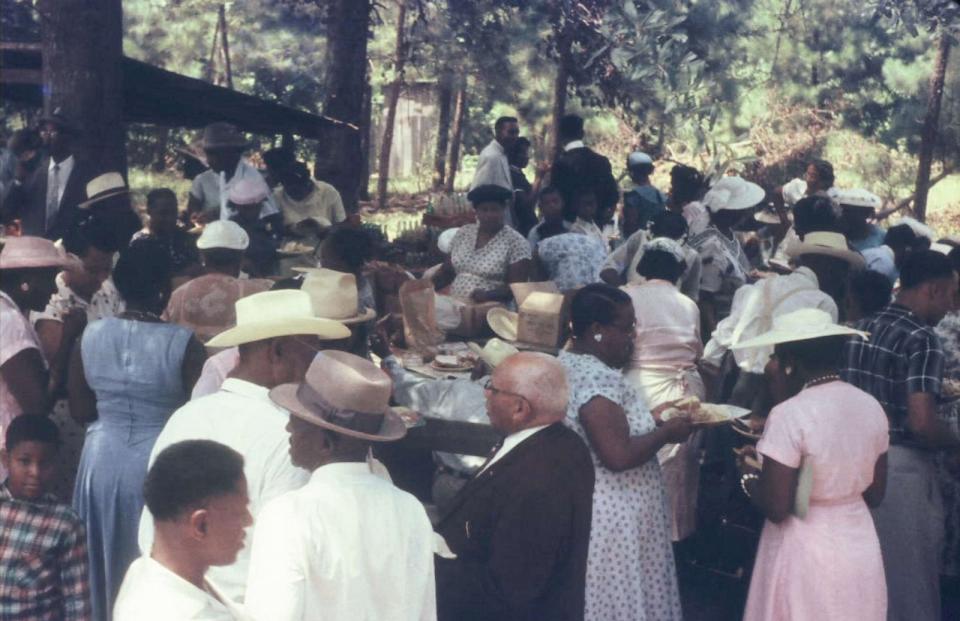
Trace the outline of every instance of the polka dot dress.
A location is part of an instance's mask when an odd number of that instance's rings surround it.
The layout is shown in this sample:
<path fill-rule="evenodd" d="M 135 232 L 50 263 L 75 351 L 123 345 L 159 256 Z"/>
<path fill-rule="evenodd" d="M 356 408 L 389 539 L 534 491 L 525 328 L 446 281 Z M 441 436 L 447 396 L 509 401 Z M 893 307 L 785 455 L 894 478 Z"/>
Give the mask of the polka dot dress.
<path fill-rule="evenodd" d="M 634 469 L 617 473 L 607 469 L 600 462 L 593 450 L 596 475 L 586 582 L 585 621 L 666 621 L 683 619 L 671 543 L 666 498 L 659 465 L 656 458 Z M 558 357 L 566 369 L 571 392 L 565 423 L 587 440 L 586 434 L 579 420 L 579 408 L 598 395 L 621 405 L 625 411 L 631 435 L 643 435 L 655 429 L 655 422 L 636 389 L 627 384 L 622 373 L 609 367 L 593 356 L 562 351 Z"/>
<path fill-rule="evenodd" d="M 467 299 L 476 288 L 486 291 L 503 286 L 506 282 L 508 266 L 531 257 L 530 246 L 526 239 L 515 230 L 505 225 L 496 235 L 480 248 L 476 248 L 478 225 L 474 223 L 459 228 L 451 243 L 451 260 L 455 270 L 456 276 L 451 286 L 451 296 Z"/>

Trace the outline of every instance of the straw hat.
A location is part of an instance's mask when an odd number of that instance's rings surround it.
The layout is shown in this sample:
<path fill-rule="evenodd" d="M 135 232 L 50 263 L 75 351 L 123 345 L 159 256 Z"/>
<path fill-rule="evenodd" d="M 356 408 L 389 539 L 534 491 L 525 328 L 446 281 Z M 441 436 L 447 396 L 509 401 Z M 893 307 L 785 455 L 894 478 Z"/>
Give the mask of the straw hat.
<path fill-rule="evenodd" d="M 85 209 L 96 203 L 111 197 L 129 193 L 129 189 L 126 184 L 122 175 L 118 172 L 108 172 L 94 178 L 86 184 L 86 190 L 87 200 L 78 204 L 78 208 Z"/>
<path fill-rule="evenodd" d="M 864 189 L 856 188 L 858 189 L 849 189 L 839 190 L 834 200 L 842 207 L 847 207 L 862 208 L 872 210 L 879 209 L 882 205 L 882 201 L 880 197 Z"/>
<path fill-rule="evenodd" d="M 864 267 L 865 261 L 862 255 L 849 249 L 844 234 L 833 232 L 820 231 L 807 233 L 803 241 L 792 245 L 787 251 L 791 259 L 807 254 L 818 254 L 832 257 L 846 261 L 854 270 Z"/>
<path fill-rule="evenodd" d="M 519 314 L 501 307 L 494 307 L 487 312 L 486 318 L 487 322 L 495 334 L 503 339 L 510 341 L 516 341 L 518 337 Z"/>
<path fill-rule="evenodd" d="M 474 352 L 487 364 L 493 368 L 497 367 L 503 360 L 510 356 L 520 352 L 517 348 L 509 344 L 498 338 L 490 338 L 482 349 L 477 343 L 469 342 L 468 347 Z"/>
<path fill-rule="evenodd" d="M 205 225 L 197 241 L 196 245 L 199 250 L 218 248 L 241 251 L 246 250 L 249 244 L 249 237 L 245 230 L 235 222 L 227 220 L 216 220 Z"/>
<path fill-rule="evenodd" d="M 392 392 L 392 382 L 386 374 L 370 361 L 347 352 L 335 351 L 322 351 L 317 354 L 307 371 L 303 382 L 280 385 L 270 391 L 269 396 L 273 402 L 304 421 L 340 434 L 369 441 L 382 442 L 399 440 L 407 433 L 402 418 L 389 405 Z M 353 429 L 352 425 L 359 421 L 379 422 L 379 430 L 375 433 L 367 433 Z"/>
<path fill-rule="evenodd" d="M 207 347 L 229 347 L 279 337 L 301 335 L 314 335 L 326 340 L 344 339 L 350 337 L 350 330 L 340 322 L 315 316 L 309 295 L 300 290 L 280 290 L 258 293 L 236 300 L 236 326 L 222 332 L 206 343 Z"/>
<path fill-rule="evenodd" d="M 713 213 L 723 210 L 745 210 L 756 206 L 765 198 L 766 193 L 761 186 L 745 180 L 738 176 L 726 176 L 717 181 L 706 194 L 701 202 Z"/>
<path fill-rule="evenodd" d="M 353 324 L 369 321 L 376 318 L 376 309 L 369 308 L 361 312 L 359 308 L 359 297 L 356 277 L 352 274 L 321 268 L 292 268 L 306 275 L 300 289 L 309 295 L 315 316 L 336 320 L 344 324 Z"/>
<path fill-rule="evenodd" d="M 800 341 L 833 336 L 858 336 L 865 339 L 870 335 L 866 332 L 861 331 L 835 323 L 828 313 L 820 309 L 806 308 L 782 315 L 773 318 L 773 327 L 770 331 L 750 339 L 732 345 L 731 349 L 735 350 L 753 347 L 768 346 L 784 343 Z"/>
<path fill-rule="evenodd" d="M 232 124 L 225 122 L 215 122 L 205 127 L 202 139 L 202 148 L 206 150 L 227 149 L 231 148 L 242 149 L 249 147 L 252 143 L 244 137 L 237 127 Z"/>
<path fill-rule="evenodd" d="M 56 246 L 52 241 L 40 237 L 25 236 L 6 238 L 0 248 L 0 270 L 59 268 L 73 267 L 79 265 L 79 260 Z"/>

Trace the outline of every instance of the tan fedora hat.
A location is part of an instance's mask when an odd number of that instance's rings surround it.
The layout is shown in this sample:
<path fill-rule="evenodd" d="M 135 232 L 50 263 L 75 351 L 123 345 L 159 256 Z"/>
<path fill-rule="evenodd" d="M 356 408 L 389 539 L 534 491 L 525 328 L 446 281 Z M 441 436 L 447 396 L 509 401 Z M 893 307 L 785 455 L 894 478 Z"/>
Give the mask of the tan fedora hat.
<path fill-rule="evenodd" d="M 352 274 L 321 268 L 293 268 L 306 275 L 300 289 L 309 294 L 316 316 L 332 319 L 347 324 L 362 323 L 376 318 L 376 309 L 359 310 L 359 298 L 356 277 Z"/>
<path fill-rule="evenodd" d="M 856 336 L 864 339 L 868 337 L 868 333 L 851 328 L 835 323 L 830 315 L 823 310 L 811 308 L 805 308 L 774 317 L 772 330 L 750 339 L 739 342 L 730 347 L 734 350 L 807 340 L 832 336 Z"/>
<path fill-rule="evenodd" d="M 508 341 L 516 341 L 518 337 L 519 315 L 502 307 L 494 307 L 487 312 L 486 319 L 490 327 L 497 336 Z"/>
<path fill-rule="evenodd" d="M 314 315 L 309 295 L 300 290 L 279 290 L 259 293 L 236 300 L 236 325 L 218 334 L 205 344 L 209 347 L 229 347 L 279 337 L 301 335 L 314 335 L 325 340 L 336 340 L 348 338 L 351 331 L 339 321 L 320 318 Z"/>
<path fill-rule="evenodd" d="M 496 367 L 504 360 L 510 356 L 520 352 L 517 348 L 498 338 L 490 338 L 482 349 L 476 342 L 469 342 L 467 346 L 492 368 Z"/>
<path fill-rule="evenodd" d="M 860 269 L 864 267 L 865 261 L 862 255 L 849 249 L 845 236 L 841 233 L 822 231 L 806 233 L 803 241 L 792 245 L 787 251 L 790 258 L 795 258 L 807 254 L 817 254 L 832 257 L 846 261 L 853 269 Z"/>
<path fill-rule="evenodd" d="M 129 193 L 129 189 L 122 175 L 118 172 L 107 172 L 96 177 L 87 183 L 86 188 L 87 200 L 78 204 L 79 208 L 84 209 L 88 208 L 94 204 L 111 197 Z"/>
<path fill-rule="evenodd" d="M 388 375 L 368 360 L 346 352 L 336 351 L 322 351 L 317 354 L 307 371 L 303 382 L 283 384 L 272 389 L 269 394 L 271 400 L 302 420 L 337 433 L 369 441 L 382 442 L 400 440 L 406 433 L 406 426 L 401 418 L 389 405 L 392 392 L 392 382 Z M 361 423 L 366 427 L 379 426 L 376 434 L 356 429 Z"/>
<path fill-rule="evenodd" d="M 0 270 L 56 268 L 66 268 L 79 266 L 80 262 L 75 256 L 65 252 L 51 241 L 40 237 L 28 236 L 6 238 L 0 247 Z"/>

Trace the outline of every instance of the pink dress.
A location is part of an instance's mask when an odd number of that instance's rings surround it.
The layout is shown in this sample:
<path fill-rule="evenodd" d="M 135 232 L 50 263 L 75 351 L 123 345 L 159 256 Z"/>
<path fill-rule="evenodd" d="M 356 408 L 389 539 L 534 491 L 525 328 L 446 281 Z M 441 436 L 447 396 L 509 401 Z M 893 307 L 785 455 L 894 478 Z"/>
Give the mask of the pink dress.
<path fill-rule="evenodd" d="M 791 515 L 779 524 L 765 522 L 753 572 L 744 621 L 817 621 L 880 621 L 886 619 L 887 601 L 885 576 L 877 533 L 862 494 L 872 483 L 876 460 L 888 450 L 888 421 L 879 403 L 870 395 L 846 383 L 837 381 L 807 389 L 772 410 L 757 451 L 791 468 L 799 468 L 803 459 L 812 464 L 813 480 L 809 511 L 804 519 Z"/>

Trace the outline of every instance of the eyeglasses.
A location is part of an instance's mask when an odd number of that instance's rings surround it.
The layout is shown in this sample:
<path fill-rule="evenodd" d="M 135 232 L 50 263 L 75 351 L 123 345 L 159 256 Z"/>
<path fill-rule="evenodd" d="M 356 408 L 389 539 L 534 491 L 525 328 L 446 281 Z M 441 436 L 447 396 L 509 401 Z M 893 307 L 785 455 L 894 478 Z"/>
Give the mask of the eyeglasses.
<path fill-rule="evenodd" d="M 494 395 L 499 394 L 503 394 L 515 397 L 523 400 L 528 401 L 526 397 L 520 394 L 500 389 L 492 385 L 492 382 L 483 388 L 485 391 L 489 392 Z"/>

